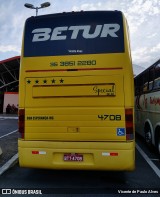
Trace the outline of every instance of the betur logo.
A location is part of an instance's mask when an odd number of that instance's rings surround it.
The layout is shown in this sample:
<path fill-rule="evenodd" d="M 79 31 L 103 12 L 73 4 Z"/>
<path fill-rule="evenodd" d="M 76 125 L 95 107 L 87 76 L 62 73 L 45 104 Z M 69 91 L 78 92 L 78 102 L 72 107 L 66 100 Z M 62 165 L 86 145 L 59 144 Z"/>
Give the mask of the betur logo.
<path fill-rule="evenodd" d="M 116 23 L 115 24 L 111 24 L 97 25 L 95 28 L 94 32 L 90 33 L 91 27 L 91 25 L 76 26 L 72 26 L 56 27 L 52 30 L 51 28 L 39 28 L 32 30 L 33 36 L 32 42 L 37 42 L 51 40 L 66 40 L 67 38 L 66 30 L 67 31 L 71 31 L 70 38 L 71 39 L 77 39 L 77 37 L 80 33 L 81 32 L 83 38 L 88 39 L 93 39 L 99 36 L 99 37 L 104 38 L 108 36 L 113 37 L 118 37 L 118 35 L 116 34 L 119 30 L 120 29 L 120 25 Z"/>

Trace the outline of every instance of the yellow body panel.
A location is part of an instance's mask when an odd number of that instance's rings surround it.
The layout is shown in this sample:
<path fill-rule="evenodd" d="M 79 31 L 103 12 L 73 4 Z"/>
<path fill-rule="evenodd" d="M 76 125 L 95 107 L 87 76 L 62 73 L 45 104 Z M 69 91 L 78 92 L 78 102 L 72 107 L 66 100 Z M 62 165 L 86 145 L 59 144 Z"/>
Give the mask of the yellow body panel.
<path fill-rule="evenodd" d="M 123 142 L 124 143 L 110 142 L 58 142 L 36 141 L 19 141 L 19 150 L 20 158 L 19 160 L 20 166 L 27 167 L 37 168 L 60 169 L 69 169 L 76 170 L 80 169 L 87 170 L 127 170 L 129 171 L 134 170 L 134 162 L 135 158 L 134 149 L 134 142 L 129 143 Z M 71 161 L 64 161 L 63 157 L 65 153 L 78 153 L 83 155 L 83 162 Z M 32 154 L 32 151 L 38 151 L 43 154 Z M 118 153 L 118 156 L 110 156 L 109 153 Z"/>

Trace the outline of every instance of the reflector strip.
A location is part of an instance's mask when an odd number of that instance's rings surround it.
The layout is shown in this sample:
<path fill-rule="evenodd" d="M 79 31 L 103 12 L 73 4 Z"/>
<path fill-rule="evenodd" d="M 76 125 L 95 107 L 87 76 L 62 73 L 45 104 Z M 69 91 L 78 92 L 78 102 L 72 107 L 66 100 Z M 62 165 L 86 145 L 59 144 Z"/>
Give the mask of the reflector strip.
<path fill-rule="evenodd" d="M 33 154 L 45 155 L 46 153 L 46 151 L 32 151 L 32 155 Z"/>
<path fill-rule="evenodd" d="M 116 152 L 104 152 L 103 151 L 102 156 L 118 156 L 118 153 Z"/>
<path fill-rule="evenodd" d="M 115 152 L 111 153 L 110 152 L 110 156 L 118 156 L 118 153 L 113 153 Z"/>
<path fill-rule="evenodd" d="M 39 154 L 39 151 L 32 151 L 32 154 Z"/>
<path fill-rule="evenodd" d="M 111 68 L 80 68 L 76 69 L 78 68 L 74 69 L 63 69 L 49 70 L 26 70 L 26 72 L 55 72 L 70 71 L 83 71 L 98 70 L 118 70 L 123 68 L 121 67 L 115 67 Z"/>

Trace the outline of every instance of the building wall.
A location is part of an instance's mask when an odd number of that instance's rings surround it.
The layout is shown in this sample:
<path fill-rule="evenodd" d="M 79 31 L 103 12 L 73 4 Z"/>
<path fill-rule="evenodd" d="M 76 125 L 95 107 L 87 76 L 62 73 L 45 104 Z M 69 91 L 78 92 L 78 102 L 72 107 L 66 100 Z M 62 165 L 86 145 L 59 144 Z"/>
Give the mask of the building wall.
<path fill-rule="evenodd" d="M 6 108 L 9 103 L 11 107 L 13 104 L 14 104 L 17 109 L 18 107 L 18 92 L 5 92 L 4 95 L 4 100 L 3 109 L 3 113 L 6 113 Z"/>
<path fill-rule="evenodd" d="M 0 113 L 3 113 L 3 107 L 4 97 L 4 93 L 0 91 Z"/>

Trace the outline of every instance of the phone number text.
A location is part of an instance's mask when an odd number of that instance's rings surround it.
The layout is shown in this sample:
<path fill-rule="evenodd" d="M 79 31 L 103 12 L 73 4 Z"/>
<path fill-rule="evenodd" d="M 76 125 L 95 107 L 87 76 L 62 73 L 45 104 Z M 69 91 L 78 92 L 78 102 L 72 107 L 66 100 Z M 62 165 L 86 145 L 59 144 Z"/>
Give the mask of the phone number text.
<path fill-rule="evenodd" d="M 50 66 L 52 67 L 59 66 L 89 66 L 96 65 L 96 60 L 87 60 L 83 61 L 68 61 L 54 62 L 50 62 Z"/>

